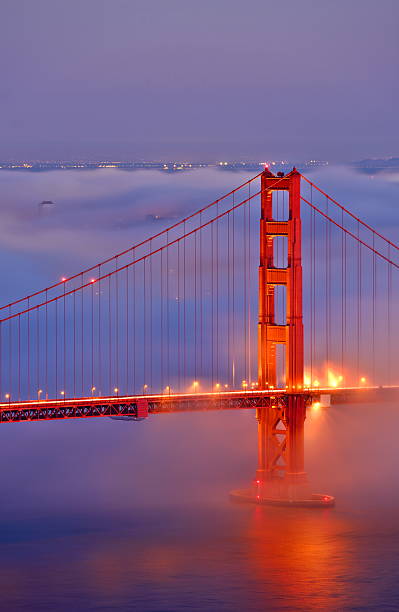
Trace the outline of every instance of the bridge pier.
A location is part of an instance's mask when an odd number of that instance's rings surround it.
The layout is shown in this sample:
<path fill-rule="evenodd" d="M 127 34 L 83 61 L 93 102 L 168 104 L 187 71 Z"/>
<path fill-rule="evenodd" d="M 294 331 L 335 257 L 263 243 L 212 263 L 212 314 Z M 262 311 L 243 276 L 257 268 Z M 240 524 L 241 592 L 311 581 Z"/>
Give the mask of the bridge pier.
<path fill-rule="evenodd" d="M 304 466 L 304 425 L 306 414 L 305 397 L 299 394 L 290 394 L 285 397 L 285 405 L 273 405 L 258 409 L 257 413 L 258 427 L 258 466 L 255 479 L 255 493 L 261 497 L 292 500 L 299 499 L 309 496 L 308 481 Z"/>
<path fill-rule="evenodd" d="M 304 465 L 304 427 L 306 415 L 306 402 L 304 394 L 288 394 L 275 403 L 257 409 L 258 433 L 258 466 L 252 488 L 248 490 L 240 490 L 231 492 L 231 498 L 236 501 L 247 502 L 268 505 L 314 507 L 323 507 L 334 506 L 334 497 L 323 494 L 312 494 Z"/>

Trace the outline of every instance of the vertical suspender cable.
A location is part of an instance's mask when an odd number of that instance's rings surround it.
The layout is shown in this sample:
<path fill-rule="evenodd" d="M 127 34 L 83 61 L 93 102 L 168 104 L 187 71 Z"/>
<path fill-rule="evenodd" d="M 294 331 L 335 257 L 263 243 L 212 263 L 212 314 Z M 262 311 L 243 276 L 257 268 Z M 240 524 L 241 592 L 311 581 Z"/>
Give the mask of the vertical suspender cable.
<path fill-rule="evenodd" d="M 55 398 L 57 398 L 59 393 L 58 386 L 58 300 L 56 300 L 55 303 Z M 83 388 L 82 390 L 82 396 L 83 394 Z"/>
<path fill-rule="evenodd" d="M 247 204 L 243 204 L 244 230 L 244 263 L 243 272 L 244 276 L 243 280 L 244 290 L 243 302 L 244 312 L 244 373 L 245 384 L 248 384 L 248 359 L 247 348 L 248 350 L 247 341 L 247 298 L 248 290 L 247 267 Z"/>
<path fill-rule="evenodd" d="M 84 398 L 84 347 L 85 343 L 84 338 L 84 300 L 83 289 L 81 289 L 81 393 Z M 81 275 L 81 286 L 83 286 L 83 272 Z"/>
<path fill-rule="evenodd" d="M 103 395 L 103 387 L 102 366 L 103 362 L 102 347 L 102 332 L 101 307 L 102 301 L 101 280 L 101 267 L 99 264 L 98 269 L 98 327 L 97 331 L 98 341 L 98 374 L 96 384 L 98 387 L 96 395 Z"/>
<path fill-rule="evenodd" d="M 133 301 L 133 341 L 132 339 L 133 345 L 133 393 L 137 393 L 136 386 L 136 325 L 136 294 L 137 296 L 136 289 L 136 266 L 133 264 L 132 269 Z M 135 253 L 135 248 L 132 253 L 132 258 L 134 262 L 136 256 Z"/>
<path fill-rule="evenodd" d="M 150 324 L 149 331 L 150 339 L 149 343 L 150 349 L 150 360 L 149 367 L 150 365 L 149 383 L 150 389 L 154 390 L 153 389 L 153 358 L 154 354 L 153 345 L 153 267 L 152 244 L 152 238 L 149 242 L 149 251 L 150 255 L 149 260 L 149 297 L 150 303 L 149 308 Z"/>
<path fill-rule="evenodd" d="M 197 291 L 197 269 L 198 265 L 197 256 L 197 231 L 194 235 L 194 380 L 197 381 L 198 373 L 198 356 L 197 352 L 198 348 L 198 330 L 197 328 L 198 324 L 197 309 L 198 305 L 197 302 L 198 298 Z"/>
<path fill-rule="evenodd" d="M 215 230 L 216 234 L 216 246 L 215 244 L 216 252 L 216 369 L 215 367 L 216 373 L 216 382 L 219 378 L 219 262 L 219 218 L 216 221 L 216 226 Z M 216 214 L 218 218 L 219 212 L 219 201 L 217 201 L 216 208 Z"/>
<path fill-rule="evenodd" d="M 94 387 L 94 282 L 91 285 L 91 393 L 93 393 Z"/>
<path fill-rule="evenodd" d="M 129 350 L 130 335 L 129 314 L 129 269 L 127 266 L 126 271 L 126 285 L 125 289 L 126 295 L 125 305 L 126 333 L 125 359 L 126 363 L 125 366 L 125 393 L 130 395 L 131 391 L 129 381 L 129 357 L 130 359 Z"/>
<path fill-rule="evenodd" d="M 30 377 L 31 379 L 30 356 L 30 299 L 28 296 L 27 303 L 28 312 L 27 315 L 27 386 L 27 399 L 30 400 L 31 398 L 31 384 Z"/>
<path fill-rule="evenodd" d="M 344 237 L 345 233 L 341 229 L 341 293 L 341 354 L 341 376 L 343 376 L 344 366 Z M 344 221 L 343 208 L 341 211 L 341 226 L 344 227 Z"/>
<path fill-rule="evenodd" d="M 373 385 L 377 384 L 376 383 L 375 368 L 375 336 L 376 314 L 376 255 L 373 250 L 372 257 L 372 375 Z M 374 250 L 375 248 L 375 234 L 373 231 L 372 238 L 372 244 Z"/>
<path fill-rule="evenodd" d="M 231 383 L 233 390 L 235 387 L 235 322 L 235 212 L 233 209 L 232 216 L 232 363 L 230 364 L 231 370 Z M 235 195 L 233 192 L 232 197 L 232 206 L 234 209 L 235 203 Z"/>
<path fill-rule="evenodd" d="M 12 395 L 12 326 L 13 322 L 11 319 L 8 323 L 9 329 L 8 339 L 9 341 L 8 362 L 9 362 L 8 366 L 9 382 L 9 389 L 8 391 L 9 399 Z M 11 313 L 11 306 L 9 306 L 8 310 L 8 314 L 10 317 Z"/>
<path fill-rule="evenodd" d="M 186 245 L 187 239 L 184 239 L 183 242 L 183 380 L 185 383 L 187 374 L 187 323 L 186 316 L 187 318 L 186 301 L 186 275 L 187 271 L 186 264 Z M 183 228 L 184 235 L 186 235 L 186 221 L 184 221 Z M 179 298 L 180 301 L 180 295 Z"/>
<path fill-rule="evenodd" d="M 343 367 L 342 376 L 344 376 L 344 369 L 346 366 L 346 359 L 345 361 L 347 343 L 346 339 L 347 329 L 347 237 L 346 232 L 343 232 L 343 239 L 344 237 L 343 246 L 343 258 L 344 264 L 343 271 L 344 275 L 343 286 L 344 295 L 343 300 Z"/>
<path fill-rule="evenodd" d="M 310 301 L 309 299 L 310 307 L 310 387 L 314 386 L 313 385 L 313 345 L 314 323 L 313 319 L 314 315 L 314 308 L 313 295 L 314 289 L 313 285 L 314 277 L 314 259 L 313 255 L 314 243 L 314 235 L 313 231 L 314 227 L 314 211 L 311 207 L 310 214 L 310 238 L 309 242 L 310 248 L 309 267 L 310 269 L 310 280 L 309 284 L 310 292 Z M 311 203 L 313 202 L 312 185 L 310 188 L 310 199 Z"/>
<path fill-rule="evenodd" d="M 231 358 L 231 345 L 230 341 L 231 329 L 231 276 L 230 255 L 231 257 L 230 248 L 230 213 L 228 213 L 227 218 L 227 279 L 228 283 L 227 292 L 227 353 L 227 380 L 229 381 L 230 368 Z"/>
<path fill-rule="evenodd" d="M 21 401 L 21 319 L 21 315 L 18 315 L 18 401 Z"/>
<path fill-rule="evenodd" d="M 161 351 L 160 349 L 161 357 L 160 367 L 161 387 L 161 391 L 164 387 L 164 331 L 164 276 L 163 253 L 163 248 L 160 253 L 160 288 L 161 292 L 160 309 L 160 333 L 161 337 L 160 339 Z"/>
<path fill-rule="evenodd" d="M 214 248 L 214 242 L 213 238 L 214 230 L 214 224 L 212 223 L 210 227 L 211 237 L 211 293 L 211 348 L 212 346 L 211 355 L 211 389 L 213 392 L 214 382 L 214 320 L 214 265 L 215 261 Z"/>
<path fill-rule="evenodd" d="M 204 307 L 203 282 L 203 240 L 202 241 L 203 230 L 199 230 L 199 248 L 200 252 L 199 256 L 200 264 L 200 285 L 199 289 L 200 295 L 200 352 L 200 368 L 201 378 L 204 378 L 203 350 L 203 329 Z M 202 211 L 199 218 L 199 226 L 202 227 Z"/>
<path fill-rule="evenodd" d="M 73 296 L 73 397 L 76 398 L 76 291 L 74 291 Z"/>
<path fill-rule="evenodd" d="M 248 323 L 247 321 L 248 327 L 248 385 L 250 386 L 252 382 L 252 367 L 251 350 L 252 346 L 251 339 L 251 302 L 252 304 L 251 295 L 251 248 L 252 244 L 251 237 L 251 210 L 252 206 L 251 193 L 251 182 L 249 182 L 249 189 L 248 212 L 248 269 L 247 273 L 248 279 Z"/>
<path fill-rule="evenodd" d="M 112 381 L 111 377 L 112 377 L 111 371 L 112 363 L 112 341 L 111 318 L 111 276 L 108 276 L 108 336 L 108 395 L 111 395 L 112 391 Z"/>
<path fill-rule="evenodd" d="M 313 288 L 313 295 L 312 302 L 313 300 L 312 313 L 313 324 L 312 341 L 312 351 L 313 357 L 312 362 L 315 363 L 316 353 L 316 309 L 315 311 L 316 303 L 316 267 L 317 263 L 316 254 L 316 221 L 315 212 L 312 208 L 313 238 L 313 278 L 312 282 Z M 314 379 L 312 375 L 312 386 Z"/>
<path fill-rule="evenodd" d="M 363 316 L 362 307 L 362 294 L 363 290 L 362 275 L 363 270 L 362 253 L 362 245 L 360 242 L 359 257 L 359 267 L 360 265 L 359 274 L 359 369 L 361 364 L 360 360 L 362 355 L 361 348 L 362 350 L 362 320 Z"/>
<path fill-rule="evenodd" d="M 326 364 L 327 370 L 325 374 L 328 377 L 329 361 L 329 306 L 328 299 L 329 277 L 328 246 L 328 222 L 326 219 L 325 224 L 325 330 L 326 352 Z M 326 198 L 326 211 L 327 217 L 329 213 L 329 209 L 328 198 Z M 328 383 L 328 378 L 327 379 L 327 385 Z"/>
<path fill-rule="evenodd" d="M 387 262 L 387 270 L 388 274 L 387 285 L 387 335 L 388 359 L 388 384 L 391 385 L 392 384 L 391 373 L 391 359 L 392 355 L 391 353 L 392 349 L 391 338 L 392 338 L 391 331 L 391 311 L 392 289 L 392 266 Z M 388 259 L 391 260 L 391 251 L 390 244 L 388 244 Z"/>
<path fill-rule="evenodd" d="M 170 384 L 170 330 L 169 323 L 170 319 L 169 290 L 169 247 L 167 246 L 166 251 L 166 286 L 166 318 L 167 338 L 166 342 L 167 346 L 167 382 L 168 387 Z M 166 239 L 167 245 L 169 244 L 169 232 L 166 232 Z"/>
<path fill-rule="evenodd" d="M 177 244 L 177 316 L 177 343 L 178 349 L 177 353 L 178 377 L 178 390 L 181 391 L 181 318 L 180 295 L 180 241 Z"/>
<path fill-rule="evenodd" d="M 66 339 L 66 299 L 65 295 L 66 291 L 66 284 L 64 281 L 63 286 L 63 381 L 64 399 L 66 396 L 66 362 L 67 358 Z"/>
<path fill-rule="evenodd" d="M 359 383 L 360 375 L 360 312 L 361 308 L 360 304 L 361 296 L 361 258 L 360 249 L 361 245 L 358 240 L 357 246 L 357 273 L 358 277 L 357 282 L 358 293 L 357 300 L 357 384 Z M 360 237 L 360 225 L 358 219 L 357 224 L 357 236 L 359 240 Z"/>
<path fill-rule="evenodd" d="M 118 256 L 115 259 L 115 290 L 116 294 L 115 315 L 115 342 L 116 364 L 116 374 L 115 381 L 116 379 L 116 384 L 115 388 L 118 389 L 117 393 L 119 394 L 119 358 L 119 282 L 118 263 L 119 265 Z"/>
<path fill-rule="evenodd" d="M 48 398 L 48 299 L 47 294 L 48 296 L 47 289 L 46 288 L 45 297 L 45 396 L 47 400 Z"/>
<path fill-rule="evenodd" d="M 147 385 L 147 324 L 147 299 L 146 276 L 146 259 L 143 259 L 143 327 L 144 351 L 143 349 L 144 357 L 144 385 Z"/>

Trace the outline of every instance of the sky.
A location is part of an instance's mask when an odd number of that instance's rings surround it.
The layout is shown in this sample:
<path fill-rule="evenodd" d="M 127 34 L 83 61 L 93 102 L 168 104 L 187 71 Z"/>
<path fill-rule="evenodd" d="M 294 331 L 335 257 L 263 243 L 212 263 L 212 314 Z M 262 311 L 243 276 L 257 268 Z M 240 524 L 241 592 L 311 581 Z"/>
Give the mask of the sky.
<path fill-rule="evenodd" d="M 0 7 L 0 70 L 2 75 L 0 93 L 0 159 L 77 159 L 81 158 L 150 159 L 286 158 L 291 159 L 322 158 L 334 161 L 399 154 L 397 147 L 398 129 L 399 12 L 398 0 L 334 0 L 283 0 L 277 3 L 266 0 L 204 0 L 197 2 L 190 0 L 2 0 Z"/>

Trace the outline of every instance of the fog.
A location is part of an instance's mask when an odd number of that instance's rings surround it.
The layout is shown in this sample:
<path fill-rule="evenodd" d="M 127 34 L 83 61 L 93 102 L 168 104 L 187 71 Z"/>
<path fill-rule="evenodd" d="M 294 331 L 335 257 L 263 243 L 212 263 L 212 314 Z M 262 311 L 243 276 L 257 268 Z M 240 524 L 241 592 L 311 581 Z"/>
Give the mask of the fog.
<path fill-rule="evenodd" d="M 8 468 L 2 472 L 3 516 L 21 516 L 51 512 L 129 513 L 132 508 L 189 504 L 221 504 L 230 488 L 246 484 L 253 477 L 256 458 L 256 423 L 254 414 L 249 411 L 240 413 L 217 413 L 155 416 L 142 423 L 126 423 L 107 419 L 21 424 L 5 424 L 1 427 L 3 459 Z M 130 173 L 112 170 L 102 170 L 94 172 L 1 173 L 0 231 L 1 235 L 3 301 L 57 280 L 62 273 L 73 273 L 153 232 L 162 224 L 193 210 L 242 182 L 247 175 L 206 170 L 170 175 L 150 171 Z M 358 511 L 357 500 L 368 506 L 397 506 L 399 502 L 395 481 L 398 453 L 396 439 L 399 417 L 395 406 L 337 406 L 309 415 L 306 429 L 307 468 L 317 490 L 336 495 L 343 507 Z M 396 210 L 399 184 L 393 175 L 370 177 L 337 167 L 313 173 L 312 180 L 395 240 L 398 221 Z M 53 200 L 55 205 L 47 215 L 39 215 L 37 204 L 43 199 Z M 164 221 L 147 220 L 150 213 L 165 217 Z"/>

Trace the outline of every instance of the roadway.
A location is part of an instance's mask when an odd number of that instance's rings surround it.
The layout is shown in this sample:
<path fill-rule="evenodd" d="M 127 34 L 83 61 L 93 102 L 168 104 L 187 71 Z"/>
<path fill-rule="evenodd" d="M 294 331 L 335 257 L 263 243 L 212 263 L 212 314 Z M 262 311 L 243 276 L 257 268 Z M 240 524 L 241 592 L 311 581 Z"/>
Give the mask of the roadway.
<path fill-rule="evenodd" d="M 274 405 L 284 407 L 288 396 L 286 389 L 275 389 L 271 390 L 249 390 L 185 393 L 177 394 L 116 396 L 102 397 L 90 397 L 74 399 L 70 398 L 28 401 L 8 402 L 0 403 L 0 423 L 98 417 L 126 417 L 145 418 L 149 415 L 176 412 L 230 410 L 254 409 Z M 301 392 L 305 397 L 308 406 L 321 401 L 321 405 L 394 401 L 399 398 L 399 386 L 377 387 L 366 386 L 362 387 L 305 389 Z"/>

